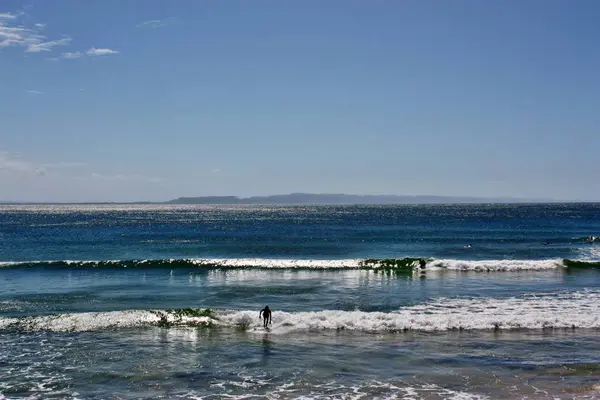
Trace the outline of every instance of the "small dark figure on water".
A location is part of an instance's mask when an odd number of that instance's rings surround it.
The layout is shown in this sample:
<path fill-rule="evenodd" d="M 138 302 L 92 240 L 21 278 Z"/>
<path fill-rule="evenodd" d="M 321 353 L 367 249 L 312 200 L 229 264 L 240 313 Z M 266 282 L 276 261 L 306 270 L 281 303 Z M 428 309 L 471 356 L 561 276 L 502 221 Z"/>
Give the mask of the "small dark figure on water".
<path fill-rule="evenodd" d="M 268 324 L 271 324 L 271 311 L 268 306 L 265 306 L 265 308 L 261 310 L 259 314 L 259 318 L 263 317 L 263 324 L 264 328 L 267 328 Z"/>

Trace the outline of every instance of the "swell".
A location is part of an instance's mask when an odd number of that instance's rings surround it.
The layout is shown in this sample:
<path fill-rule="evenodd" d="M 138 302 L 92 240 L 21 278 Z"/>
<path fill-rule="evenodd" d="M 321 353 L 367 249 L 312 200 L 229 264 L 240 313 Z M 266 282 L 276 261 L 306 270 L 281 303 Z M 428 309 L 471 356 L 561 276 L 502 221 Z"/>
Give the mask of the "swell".
<path fill-rule="evenodd" d="M 485 271 L 489 272 L 500 271 L 541 270 L 564 268 L 580 269 L 595 268 L 600 268 L 600 261 L 591 261 L 564 259 L 526 260 L 474 260 L 440 259 L 412 257 L 385 259 L 380 258 L 362 259 L 349 259 L 327 260 L 242 258 L 224 259 L 202 259 L 198 258 L 182 259 L 119 260 L 83 261 L 73 261 L 69 260 L 55 261 L 0 262 L 0 268 L 34 268 L 55 269 L 72 268 L 76 269 L 97 268 L 119 268 L 142 269 L 162 268 L 167 269 L 189 268 L 198 269 L 314 269 L 318 270 L 339 269 L 362 269 L 378 271 L 403 272 L 418 271 L 422 272 L 451 270 L 456 271 Z"/>
<path fill-rule="evenodd" d="M 308 312 L 285 312 L 274 310 L 270 333 L 277 334 L 348 330 L 371 333 L 402 332 L 414 331 L 435 332 L 465 330 L 573 329 L 600 329 L 600 291 L 583 290 L 575 292 L 566 292 L 555 294 L 532 294 L 503 299 L 487 298 L 440 298 L 420 304 L 405 307 L 393 312 L 374 312 L 327 310 Z M 264 332 L 256 310 L 230 310 L 180 309 L 176 310 L 132 310 L 86 313 L 73 313 L 15 318 L 0 317 L 0 331 L 45 331 L 64 332 L 91 331 L 122 328 L 159 327 L 167 328 L 181 326 L 201 327 L 211 329 L 234 329 L 252 332 Z"/>

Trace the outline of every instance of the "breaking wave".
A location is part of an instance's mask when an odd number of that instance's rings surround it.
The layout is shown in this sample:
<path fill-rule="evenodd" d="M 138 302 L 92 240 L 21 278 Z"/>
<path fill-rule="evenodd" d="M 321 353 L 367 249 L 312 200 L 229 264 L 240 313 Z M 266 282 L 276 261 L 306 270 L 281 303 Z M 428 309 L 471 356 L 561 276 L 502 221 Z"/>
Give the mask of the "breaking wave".
<path fill-rule="evenodd" d="M 389 259 L 343 259 L 333 260 L 241 258 L 228 259 L 208 258 L 132 260 L 72 261 L 71 260 L 55 261 L 0 262 L 0 267 L 7 268 L 25 268 L 29 267 L 48 268 L 138 268 L 142 269 L 157 268 L 175 269 L 179 268 L 206 269 L 306 269 L 357 269 L 419 272 L 436 271 L 483 271 L 487 272 L 502 271 L 543 270 L 562 268 L 600 268 L 600 261 L 587 259 L 583 260 L 556 259 L 536 260 L 470 260 L 415 258 L 407 258 Z"/>
<path fill-rule="evenodd" d="M 600 328 L 600 290 L 585 290 L 576 292 L 567 292 L 556 294 L 531 294 L 504 299 L 486 298 L 440 298 L 420 304 L 403 307 L 393 312 L 374 312 L 327 310 L 308 312 L 292 312 L 274 311 L 270 332 L 274 334 L 336 330 L 356 331 L 373 333 L 419 331 L 427 332 L 465 330 L 561 329 L 590 328 Z M 256 310 L 224 310 L 180 309 L 176 310 L 133 310 L 102 312 L 69 313 L 46 316 L 16 317 L 0 317 L 0 331 L 54 331 L 58 332 L 81 331 L 152 326 L 170 327 L 175 326 L 190 326 L 212 328 L 231 328 L 254 332 L 264 332 Z"/>

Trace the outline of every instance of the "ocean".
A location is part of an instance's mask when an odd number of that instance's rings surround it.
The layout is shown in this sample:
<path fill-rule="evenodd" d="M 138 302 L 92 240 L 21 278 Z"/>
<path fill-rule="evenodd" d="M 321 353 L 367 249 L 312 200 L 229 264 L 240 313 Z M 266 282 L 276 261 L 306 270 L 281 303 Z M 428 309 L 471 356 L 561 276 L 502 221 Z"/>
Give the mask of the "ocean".
<path fill-rule="evenodd" d="M 398 399 L 600 399 L 600 239 L 600 204 L 566 204 L 322 206 L 69 205 L 0 205 L 0 399 Z M 265 331 L 258 313 L 267 304 L 273 311 L 272 324 Z"/>

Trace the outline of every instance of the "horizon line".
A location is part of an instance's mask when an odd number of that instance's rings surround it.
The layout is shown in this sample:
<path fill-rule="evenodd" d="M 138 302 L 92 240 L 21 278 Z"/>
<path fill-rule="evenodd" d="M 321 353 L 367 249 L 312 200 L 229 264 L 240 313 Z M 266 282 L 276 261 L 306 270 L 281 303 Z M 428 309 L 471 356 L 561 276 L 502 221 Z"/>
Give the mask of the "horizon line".
<path fill-rule="evenodd" d="M 275 203 L 270 202 L 271 205 L 275 204 L 286 205 L 303 204 L 360 205 L 381 205 L 381 202 L 371 203 L 358 203 L 333 201 L 329 202 L 318 201 L 319 197 L 337 196 L 350 198 L 363 198 L 367 201 L 370 197 L 390 200 L 396 198 L 398 202 L 391 201 L 384 204 L 399 204 L 535 204 L 558 203 L 599 203 L 600 200 L 581 200 L 575 199 L 563 200 L 547 198 L 533 198 L 506 196 L 491 196 L 487 197 L 467 195 L 460 196 L 438 195 L 407 195 L 385 194 L 358 194 L 336 193 L 316 193 L 294 192 L 286 194 L 244 196 L 228 195 L 182 196 L 165 200 L 146 200 L 124 201 L 115 200 L 97 201 L 93 200 L 87 201 L 54 201 L 42 200 L 38 201 L 24 200 L 0 200 L 1 205 L 46 205 L 109 204 L 183 204 L 195 201 L 200 203 L 194 204 L 241 205 L 239 201 L 264 200 L 297 196 L 315 197 L 314 202 L 305 200 L 299 203 L 293 201 L 287 202 L 280 200 Z M 416 199 L 423 198 L 423 202 L 405 203 L 400 200 Z M 227 199 L 238 200 L 227 204 Z M 428 197 L 435 202 L 425 201 Z M 210 200 L 220 200 L 210 204 Z M 259 203 L 247 204 L 248 205 L 261 205 Z"/>

